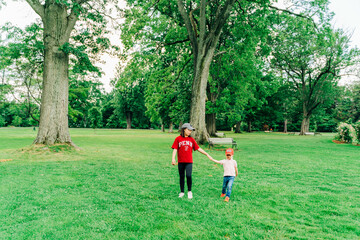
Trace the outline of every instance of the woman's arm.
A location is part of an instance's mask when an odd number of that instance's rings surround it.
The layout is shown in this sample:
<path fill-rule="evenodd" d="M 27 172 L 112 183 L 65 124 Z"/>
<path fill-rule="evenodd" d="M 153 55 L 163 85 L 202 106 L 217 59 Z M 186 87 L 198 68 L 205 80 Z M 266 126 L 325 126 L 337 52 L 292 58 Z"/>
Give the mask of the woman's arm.
<path fill-rule="evenodd" d="M 219 163 L 221 162 L 214 159 L 207 153 L 201 148 L 199 148 L 198 151 L 203 154 L 207 156 L 211 161 L 218 163 Z"/>
<path fill-rule="evenodd" d="M 172 165 L 176 165 L 176 159 L 177 149 L 173 149 L 172 160 Z"/>

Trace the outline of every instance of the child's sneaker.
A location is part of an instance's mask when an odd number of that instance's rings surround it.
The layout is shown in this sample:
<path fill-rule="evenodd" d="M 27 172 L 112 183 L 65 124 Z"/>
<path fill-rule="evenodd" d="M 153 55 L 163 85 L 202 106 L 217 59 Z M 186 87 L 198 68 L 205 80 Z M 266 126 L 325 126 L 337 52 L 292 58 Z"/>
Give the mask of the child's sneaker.
<path fill-rule="evenodd" d="M 190 190 L 188 193 L 188 199 L 192 199 L 193 197 L 192 192 Z"/>
<path fill-rule="evenodd" d="M 179 194 L 179 198 L 185 197 L 184 196 L 184 192 L 182 192 Z"/>
<path fill-rule="evenodd" d="M 226 196 L 226 194 L 222 193 L 220 197 L 221 197 L 221 198 Z"/>
<path fill-rule="evenodd" d="M 224 201 L 227 202 L 229 202 L 229 197 L 226 197 Z"/>

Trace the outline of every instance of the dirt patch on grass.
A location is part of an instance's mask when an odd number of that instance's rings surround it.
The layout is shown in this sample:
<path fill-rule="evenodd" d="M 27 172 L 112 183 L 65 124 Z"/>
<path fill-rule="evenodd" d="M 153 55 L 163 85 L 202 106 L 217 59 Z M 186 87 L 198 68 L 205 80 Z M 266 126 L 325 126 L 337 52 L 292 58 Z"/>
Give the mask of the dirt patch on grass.
<path fill-rule="evenodd" d="M 341 141 L 335 140 L 333 140 L 331 141 L 337 144 L 352 144 L 350 143 Z M 360 144 L 355 144 L 357 145 L 353 145 L 356 146 L 360 146 Z"/>
<path fill-rule="evenodd" d="M 12 161 L 12 159 L 0 159 L 0 162 L 3 162 Z"/>
<path fill-rule="evenodd" d="M 62 153 L 66 153 L 73 152 L 77 150 L 76 148 L 69 144 L 65 144 L 61 143 L 62 144 L 47 145 L 39 144 L 35 144 L 21 149 L 22 153 L 39 153 L 37 154 L 46 153 L 53 153 L 57 154 Z"/>

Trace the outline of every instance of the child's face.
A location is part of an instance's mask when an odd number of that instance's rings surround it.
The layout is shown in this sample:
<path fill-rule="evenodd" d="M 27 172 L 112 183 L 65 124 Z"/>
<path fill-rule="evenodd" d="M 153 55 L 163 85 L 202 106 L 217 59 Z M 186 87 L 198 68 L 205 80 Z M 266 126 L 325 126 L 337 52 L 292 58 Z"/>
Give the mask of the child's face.
<path fill-rule="evenodd" d="M 231 160 L 232 159 L 232 155 L 228 154 L 226 155 L 226 159 Z"/>

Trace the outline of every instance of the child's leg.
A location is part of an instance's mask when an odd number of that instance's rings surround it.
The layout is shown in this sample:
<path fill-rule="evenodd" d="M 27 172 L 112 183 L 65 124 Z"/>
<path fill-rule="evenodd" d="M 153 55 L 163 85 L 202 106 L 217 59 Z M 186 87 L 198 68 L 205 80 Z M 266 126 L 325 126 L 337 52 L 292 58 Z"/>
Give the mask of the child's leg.
<path fill-rule="evenodd" d="M 187 183 L 188 191 L 191 191 L 192 187 L 192 168 L 193 164 L 191 163 L 187 163 L 185 169 L 186 167 L 186 175 Z"/>
<path fill-rule="evenodd" d="M 223 181 L 222 194 L 225 194 L 226 193 L 226 189 L 228 184 L 228 177 L 226 176 L 224 176 Z"/>
<path fill-rule="evenodd" d="M 232 186 L 235 178 L 236 177 L 232 176 L 231 177 L 230 176 L 227 184 L 227 188 L 226 197 L 229 197 L 229 199 L 231 194 L 232 188 Z"/>
<path fill-rule="evenodd" d="M 180 179 L 180 191 L 183 192 L 184 192 L 185 176 L 185 164 L 183 163 L 178 163 L 178 168 Z"/>

